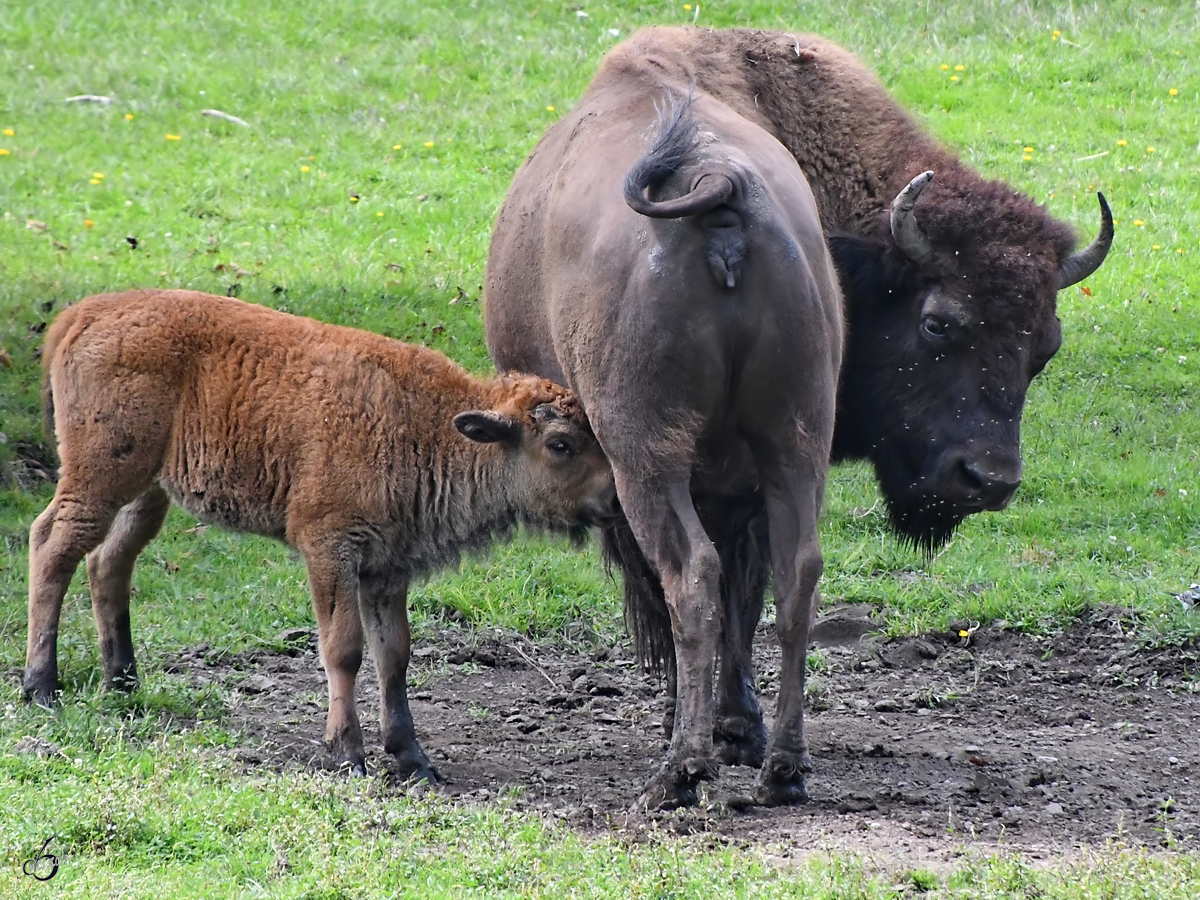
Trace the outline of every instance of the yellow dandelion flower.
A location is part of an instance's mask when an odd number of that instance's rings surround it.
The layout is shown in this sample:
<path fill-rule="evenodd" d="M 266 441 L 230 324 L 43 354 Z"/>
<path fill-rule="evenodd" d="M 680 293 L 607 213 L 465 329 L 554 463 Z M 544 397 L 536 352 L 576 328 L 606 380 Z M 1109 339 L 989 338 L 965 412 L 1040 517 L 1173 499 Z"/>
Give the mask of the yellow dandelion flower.
<path fill-rule="evenodd" d="M 959 80 L 959 76 L 955 75 L 953 76 L 949 79 L 953 82 L 957 82 Z"/>
<path fill-rule="evenodd" d="M 358 195 L 352 194 L 349 198 L 351 202 L 357 203 L 360 199 Z"/>
<path fill-rule="evenodd" d="M 166 134 L 164 139 L 171 141 L 178 141 L 182 139 L 182 137 L 178 135 L 170 134 Z"/>
<path fill-rule="evenodd" d="M 10 153 L 9 149 L 5 148 L 0 148 L 0 156 L 10 155 Z"/>
<path fill-rule="evenodd" d="M 9 137 L 15 136 L 15 131 L 11 128 L 6 128 L 3 132 L 5 136 L 11 136 Z"/>
<path fill-rule="evenodd" d="M 962 630 L 960 629 L 958 633 L 960 638 L 966 638 L 970 636 L 970 632 L 966 630 Z"/>
<path fill-rule="evenodd" d="M 1032 161 L 1032 156 L 1027 154 L 1022 157 L 1023 161 Z"/>
<path fill-rule="evenodd" d="M 103 179 L 105 177 L 104 173 L 98 172 L 94 172 L 92 177 L 95 178 L 99 179 Z"/>
<path fill-rule="evenodd" d="M 93 178 L 89 180 L 92 185 L 98 185 L 101 183 L 99 179 Z"/>
<path fill-rule="evenodd" d="M 949 69 L 950 68 L 948 64 L 943 64 L 940 66 L 941 70 L 945 71 Z"/>
<path fill-rule="evenodd" d="M 396 150 L 402 149 L 403 145 L 398 143 L 393 146 L 393 149 Z"/>
<path fill-rule="evenodd" d="M 90 219 L 85 219 L 84 222 L 85 227 L 89 228 L 93 227 L 95 223 Z"/>
<path fill-rule="evenodd" d="M 1184 250 L 1182 247 L 1176 249 L 1176 253 L 1179 254 L 1183 254 Z"/>
<path fill-rule="evenodd" d="M 1023 148 L 1023 152 L 1028 154 L 1032 154 L 1034 152 L 1034 148 L 1030 146 L 1027 146 Z"/>
<path fill-rule="evenodd" d="M 306 165 L 304 165 L 300 167 L 300 171 L 305 173 L 310 171 L 310 167 Z"/>
<path fill-rule="evenodd" d="M 1121 147 L 1127 146 L 1127 141 L 1125 140 L 1117 140 L 1117 145 Z"/>
<path fill-rule="evenodd" d="M 131 121 L 134 119 L 134 115 L 130 113 L 125 113 L 124 117 L 126 121 Z"/>
<path fill-rule="evenodd" d="M 1057 41 L 1061 35 L 1061 31 L 1055 29 L 1052 33 L 1052 40 Z"/>
<path fill-rule="evenodd" d="M 1178 90 L 1175 88 L 1170 88 L 1168 92 L 1170 96 L 1175 96 L 1178 94 Z"/>
<path fill-rule="evenodd" d="M 1157 250 L 1161 249 L 1161 245 L 1157 244 L 1151 246 L 1153 250 Z"/>
<path fill-rule="evenodd" d="M 377 217 L 382 217 L 384 216 L 384 212 L 380 211 L 376 213 Z"/>
<path fill-rule="evenodd" d="M 555 111 L 555 107 L 552 105 L 550 105 L 546 107 L 547 112 L 551 112 Z"/>
<path fill-rule="evenodd" d="M 1152 146 L 1148 146 L 1146 149 L 1147 154 L 1148 153 L 1154 153 L 1156 148 Z"/>
<path fill-rule="evenodd" d="M 427 141 L 423 144 L 426 148 L 435 146 L 435 143 L 432 141 Z"/>
<path fill-rule="evenodd" d="M 1135 219 L 1132 224 L 1136 227 L 1140 227 L 1144 226 L 1144 221 L 1139 219 Z"/>
<path fill-rule="evenodd" d="M 965 66 L 960 64 L 954 67 L 956 72 L 957 71 L 963 71 L 965 70 Z"/>
<path fill-rule="evenodd" d="M 685 4 L 684 3 L 683 8 L 685 11 L 689 11 L 693 8 L 691 4 Z"/>

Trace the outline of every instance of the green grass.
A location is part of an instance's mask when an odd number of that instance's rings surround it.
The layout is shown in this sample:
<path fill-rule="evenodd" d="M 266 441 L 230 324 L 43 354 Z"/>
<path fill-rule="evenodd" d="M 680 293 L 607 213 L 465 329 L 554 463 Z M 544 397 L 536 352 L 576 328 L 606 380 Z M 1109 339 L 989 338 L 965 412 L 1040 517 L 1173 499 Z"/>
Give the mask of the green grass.
<path fill-rule="evenodd" d="M 36 357 L 42 327 L 65 303 L 97 291 L 157 285 L 212 291 L 428 344 L 481 371 L 488 368 L 478 301 L 491 223 L 512 174 L 544 128 L 577 99 L 605 50 L 643 24 L 693 21 L 681 2 L 586 3 L 586 19 L 565 1 L 328 3 L 228 0 L 194 3 L 16 0 L 0 14 L 0 159 L 0 474 L 17 456 L 42 455 Z M 925 124 L 986 175 L 1007 179 L 1091 236 L 1098 224 L 1093 190 L 1104 189 L 1118 218 L 1114 254 L 1087 286 L 1060 295 L 1065 346 L 1030 392 L 1025 422 L 1026 481 L 1009 511 L 970 518 L 951 545 L 930 562 L 891 539 L 869 470 L 855 465 L 834 472 L 823 530 L 826 601 L 870 601 L 897 632 L 940 627 L 949 619 L 996 620 L 1036 632 L 1058 629 L 1091 603 L 1131 607 L 1144 640 L 1193 640 L 1200 624 L 1168 595 L 1200 579 L 1200 310 L 1199 24 L 1190 5 L 1113 1 L 1101 5 L 983 0 L 968 4 L 768 2 L 701 4 L 699 23 L 815 30 L 857 51 Z M 893 888 L 844 860 L 782 869 L 758 851 L 701 852 L 696 842 L 585 840 L 527 815 L 392 799 L 319 777 L 246 779 L 221 763 L 220 696 L 194 694 L 161 671 L 177 649 L 202 642 L 231 651 L 272 644 L 279 630 L 312 622 L 301 564 L 279 544 L 202 529 L 176 512 L 135 575 L 134 633 L 148 685 L 144 709 L 96 695 L 98 653 L 83 579 L 68 594 L 60 644 L 70 701 L 56 719 L 19 708 L 14 679 L 0 698 L 0 755 L 22 735 L 47 734 L 72 760 L 0 756 L 4 856 L 0 895 L 26 895 L 18 862 L 55 829 L 72 855 L 52 889 L 69 895 L 400 896 L 426 882 L 431 896 L 492 895 L 599 896 L 615 883 L 629 896 L 695 896 L 724 888 L 734 896 L 890 897 Z M 619 600 L 593 549 L 579 554 L 563 542 L 528 539 L 430 581 L 412 596 L 418 631 L 446 618 L 511 627 L 547 640 L 619 634 Z M 1164 860 L 1113 850 L 1091 865 L 1057 862 L 1047 875 L 1007 857 L 965 865 L 932 887 L 946 896 L 1186 896 L 1200 883 L 1193 860 Z M 0 669 L 16 673 L 24 662 L 26 532 L 49 492 L 0 489 Z M 81 92 L 113 96 L 112 105 L 62 103 Z M 248 129 L 199 113 L 210 107 L 244 118 Z M 111 822 L 122 838 L 106 850 L 97 838 Z M 192 722 L 187 733 L 164 726 L 164 719 Z M 290 862 L 274 875 L 277 851 Z"/>

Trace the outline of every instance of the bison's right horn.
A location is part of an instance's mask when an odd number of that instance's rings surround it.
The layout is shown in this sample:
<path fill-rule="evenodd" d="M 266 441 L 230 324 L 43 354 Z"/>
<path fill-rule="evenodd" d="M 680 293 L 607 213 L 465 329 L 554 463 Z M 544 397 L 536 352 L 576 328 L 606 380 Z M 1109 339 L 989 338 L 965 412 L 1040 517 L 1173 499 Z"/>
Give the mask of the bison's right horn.
<path fill-rule="evenodd" d="M 1101 266 L 1109 251 L 1114 235 L 1114 228 L 1111 210 L 1102 192 L 1097 192 L 1102 218 L 1102 226 L 1098 235 L 1089 246 L 1069 257 L 1060 264 L 1058 276 L 1060 290 L 1075 284 L 1090 276 Z"/>
<path fill-rule="evenodd" d="M 910 182 L 896 197 L 892 203 L 890 225 L 892 234 L 896 244 L 907 257 L 917 264 L 925 263 L 933 254 L 932 246 L 917 224 L 913 210 L 919 196 L 934 175 L 933 171 L 926 171 L 913 178 Z"/>

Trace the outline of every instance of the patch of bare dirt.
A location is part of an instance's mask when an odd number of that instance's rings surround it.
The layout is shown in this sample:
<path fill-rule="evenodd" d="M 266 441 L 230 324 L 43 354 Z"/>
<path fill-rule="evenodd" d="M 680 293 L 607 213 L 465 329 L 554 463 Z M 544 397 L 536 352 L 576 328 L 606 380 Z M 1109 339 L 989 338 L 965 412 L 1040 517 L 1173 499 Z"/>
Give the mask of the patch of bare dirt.
<path fill-rule="evenodd" d="M 815 771 L 808 781 L 813 801 L 800 808 L 766 809 L 744 806 L 755 772 L 742 767 L 723 768 L 701 807 L 662 817 L 667 827 L 801 848 L 826 846 L 914 858 L 933 866 L 969 846 L 999 845 L 1036 855 L 1117 841 L 1154 847 L 1200 848 L 1200 652 L 1195 648 L 1137 649 L 1122 635 L 1117 622 L 1099 615 L 1043 642 L 995 628 L 891 640 L 875 634 L 861 610 L 846 607 L 826 617 L 815 632 L 828 665 L 810 676 L 808 726 Z M 664 697 L 659 680 L 640 672 L 625 644 L 588 655 L 534 644 L 514 634 L 446 632 L 421 640 L 415 649 L 411 696 L 418 736 L 446 781 L 443 792 L 473 803 L 505 796 L 518 806 L 540 810 L 586 831 L 630 824 L 626 810 L 667 750 L 660 726 Z M 231 706 L 225 725 L 248 739 L 235 753 L 247 768 L 327 765 L 322 742 L 326 699 L 324 679 L 309 633 L 299 632 L 294 656 L 258 652 L 215 660 L 203 646 L 185 654 L 171 667 L 197 684 L 216 684 L 230 690 Z M 360 678 L 360 711 L 373 764 L 387 769 L 378 736 L 376 682 L 369 663 Z M 766 713 L 772 715 L 780 654 L 772 627 L 760 629 L 757 656 Z"/>

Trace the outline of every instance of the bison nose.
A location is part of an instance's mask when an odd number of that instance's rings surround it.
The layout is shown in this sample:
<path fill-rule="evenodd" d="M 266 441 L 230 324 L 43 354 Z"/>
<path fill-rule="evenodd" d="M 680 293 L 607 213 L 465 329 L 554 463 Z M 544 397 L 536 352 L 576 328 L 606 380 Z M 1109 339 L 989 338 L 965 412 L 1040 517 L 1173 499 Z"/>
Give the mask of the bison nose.
<path fill-rule="evenodd" d="M 983 509 L 995 511 L 1004 509 L 1021 483 L 1021 469 L 1019 460 L 1009 464 L 963 460 L 961 466 L 963 480 L 978 504 Z"/>

